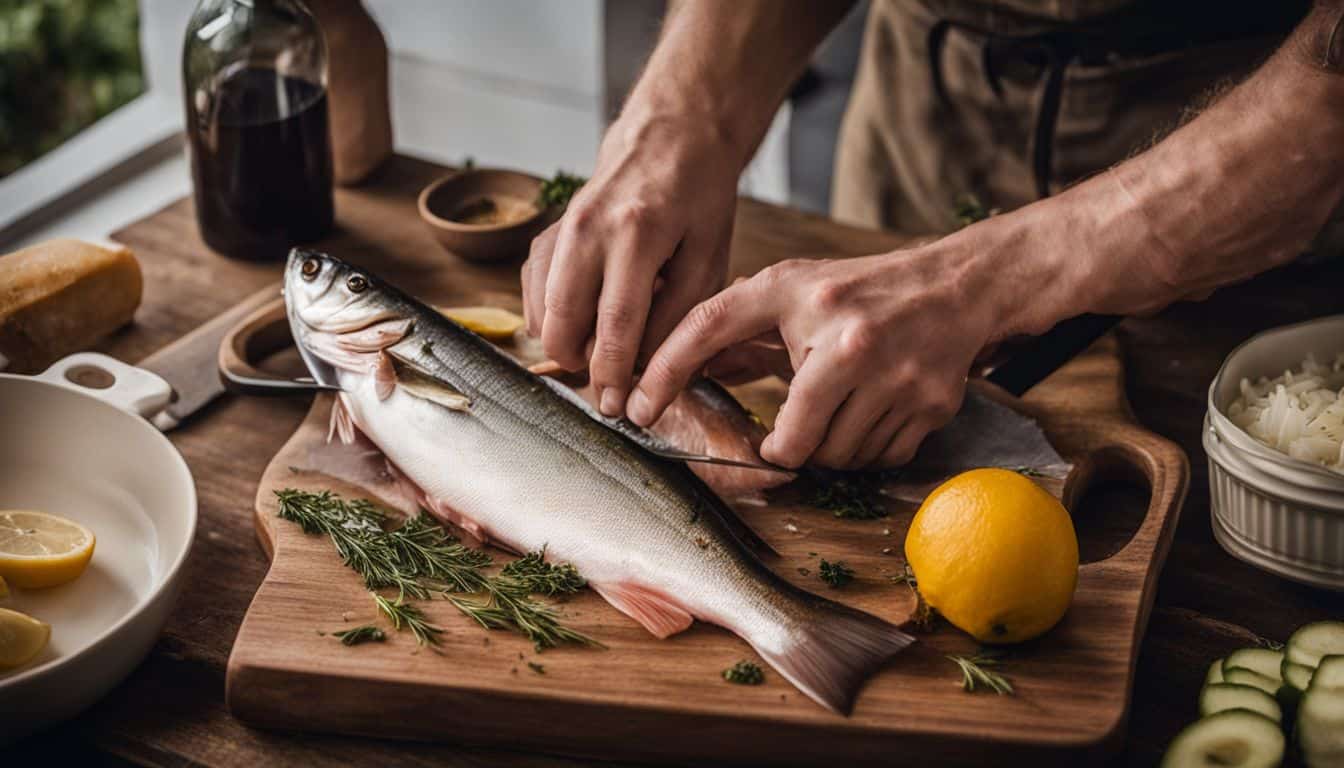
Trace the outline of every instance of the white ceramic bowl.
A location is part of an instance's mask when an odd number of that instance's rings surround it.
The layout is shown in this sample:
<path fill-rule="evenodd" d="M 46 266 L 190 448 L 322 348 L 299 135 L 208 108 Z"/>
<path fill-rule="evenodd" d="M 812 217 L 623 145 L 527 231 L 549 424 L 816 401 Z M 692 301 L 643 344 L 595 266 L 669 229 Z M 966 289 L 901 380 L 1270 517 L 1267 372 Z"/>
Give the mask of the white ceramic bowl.
<path fill-rule="evenodd" d="M 40 590 L 13 590 L 0 606 L 25 612 L 52 624 L 51 644 L 36 659 L 23 667 L 0 672 L 0 745 L 44 725 L 70 717 L 109 691 L 141 661 L 154 643 L 174 602 L 182 566 L 192 543 L 197 515 L 195 487 L 187 466 L 173 445 L 144 419 L 166 406 L 172 391 L 160 377 L 101 355 L 85 353 L 66 358 L 38 377 L 0 375 L 0 509 L 35 509 L 71 518 L 91 528 L 97 540 L 89 570 L 71 584 Z M 75 384 L 70 377 L 90 374 L 90 369 L 110 374 L 116 381 L 108 388 L 92 389 Z"/>
<path fill-rule="evenodd" d="M 1296 367 L 1310 354 L 1322 361 L 1333 360 L 1344 347 L 1344 314 L 1266 331 L 1245 342 L 1229 355 L 1209 389 L 1203 441 L 1209 462 L 1213 534 L 1230 554 L 1261 568 L 1299 582 L 1344 591 L 1344 475 L 1293 458 L 1260 443 L 1230 421 L 1225 410 L 1240 396 L 1239 383 L 1244 378 L 1273 377 Z"/>

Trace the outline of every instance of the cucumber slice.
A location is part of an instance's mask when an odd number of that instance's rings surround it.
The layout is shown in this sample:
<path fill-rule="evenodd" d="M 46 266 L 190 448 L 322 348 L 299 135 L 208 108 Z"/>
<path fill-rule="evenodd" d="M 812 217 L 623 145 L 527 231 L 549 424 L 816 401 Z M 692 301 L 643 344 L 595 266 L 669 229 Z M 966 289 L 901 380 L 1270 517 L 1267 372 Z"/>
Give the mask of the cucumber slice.
<path fill-rule="evenodd" d="M 1344 654 L 1344 622 L 1336 621 L 1324 621 L 1305 625 L 1297 630 L 1290 638 L 1285 648 L 1286 658 L 1291 662 L 1315 668 L 1319 664 L 1322 656 Z"/>
<path fill-rule="evenodd" d="M 1297 738 L 1309 766 L 1328 765 L 1334 760 L 1344 759 L 1344 690 L 1320 687 L 1314 685 L 1302 698 L 1298 713 Z"/>
<path fill-rule="evenodd" d="M 1281 684 L 1279 680 L 1271 678 L 1254 671 L 1240 667 L 1228 668 L 1224 667 L 1224 682 L 1255 687 L 1272 696 L 1276 694 Z"/>
<path fill-rule="evenodd" d="M 1223 711 L 1242 709 L 1255 712 L 1278 722 L 1282 722 L 1282 709 L 1274 697 L 1255 687 L 1228 683 L 1218 683 L 1205 686 L 1200 695 L 1199 703 L 1201 716 L 1206 717 Z"/>
<path fill-rule="evenodd" d="M 1212 662 L 1206 674 L 1205 686 L 1224 682 L 1223 675 L 1223 666 L 1224 659 L 1220 658 Z"/>
<path fill-rule="evenodd" d="M 1277 682 L 1281 682 L 1281 668 L 1284 658 L 1284 652 L 1257 647 L 1241 649 L 1230 654 L 1223 662 L 1224 674 L 1227 670 L 1238 668 L 1247 669 Z"/>
<path fill-rule="evenodd" d="M 1228 710 L 1204 718 L 1182 730 L 1173 741 L 1163 758 L 1161 766 L 1165 768 L 1181 768 L 1211 766 L 1239 768 L 1273 768 L 1282 764 L 1285 748 L 1285 738 L 1278 723 L 1260 714 L 1243 710 Z"/>

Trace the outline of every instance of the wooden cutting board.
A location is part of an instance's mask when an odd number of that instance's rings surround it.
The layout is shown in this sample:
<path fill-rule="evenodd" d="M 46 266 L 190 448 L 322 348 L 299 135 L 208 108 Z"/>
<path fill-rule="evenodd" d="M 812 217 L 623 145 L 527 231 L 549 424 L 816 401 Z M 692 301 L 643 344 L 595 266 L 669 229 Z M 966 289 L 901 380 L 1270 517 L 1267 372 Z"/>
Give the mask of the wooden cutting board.
<path fill-rule="evenodd" d="M 974 652 L 974 641 L 941 623 L 872 678 L 849 718 L 822 710 L 767 667 L 765 685 L 747 687 L 725 684 L 719 672 L 740 659 L 757 659 L 747 645 L 725 630 L 702 624 L 662 642 L 587 591 L 560 604 L 567 623 L 605 643 L 607 650 L 562 647 L 539 654 L 516 634 L 484 631 L 443 602 L 423 604 L 430 618 L 447 629 L 441 654 L 417 649 L 409 634 L 391 634 L 387 643 L 346 647 L 322 633 L 380 620 L 358 576 L 341 565 L 329 542 L 276 518 L 273 490 L 290 487 L 369 495 L 336 479 L 301 469 L 310 444 L 326 436 L 328 403 L 318 398 L 298 431 L 272 461 L 259 483 L 254 523 L 273 564 L 238 633 L 226 674 L 228 706 L 242 721 L 260 727 L 493 744 L 527 749 L 677 763 L 715 761 L 786 763 L 998 763 L 1026 759 L 1065 765 L 1099 758 L 1116 746 L 1124 733 L 1135 659 L 1188 480 L 1187 460 L 1176 446 L 1133 423 L 1125 400 L 1118 345 L 1108 337 L 1012 405 L 1038 419 L 1059 451 L 1077 465 L 1067 482 L 1053 489 L 1073 512 L 1083 551 L 1107 555 L 1081 566 L 1076 599 L 1063 622 L 1040 640 L 1016 649 L 1000 669 L 1018 689 L 1015 697 L 964 694 L 956 666 L 944 656 Z M 774 493 L 767 507 L 740 507 L 738 513 L 780 553 L 768 564 L 792 582 L 898 623 L 912 614 L 914 599 L 901 580 L 903 538 L 915 505 L 890 502 L 890 517 L 874 521 L 840 520 L 807 504 L 809 489 L 797 485 Z M 403 167 L 408 177 L 368 194 L 347 193 L 338 200 L 342 231 L 323 247 L 370 265 L 426 300 L 452 304 L 487 303 L 518 310 L 516 265 L 494 268 L 466 265 L 435 250 L 415 219 L 413 195 L 432 167 Z M 735 272 L 749 272 L 774 259 L 803 254 L 867 252 L 893 245 L 893 237 L 790 215 L 788 226 L 772 227 L 744 202 L 734 243 Z M 1135 478 L 1151 490 L 1151 499 L 1123 509 L 1094 502 L 1088 491 L 1096 478 Z M 815 575 L 820 558 L 846 560 L 859 577 L 842 590 L 829 590 Z M 768 416 L 783 391 L 767 384 L 740 392 L 745 402 Z"/>

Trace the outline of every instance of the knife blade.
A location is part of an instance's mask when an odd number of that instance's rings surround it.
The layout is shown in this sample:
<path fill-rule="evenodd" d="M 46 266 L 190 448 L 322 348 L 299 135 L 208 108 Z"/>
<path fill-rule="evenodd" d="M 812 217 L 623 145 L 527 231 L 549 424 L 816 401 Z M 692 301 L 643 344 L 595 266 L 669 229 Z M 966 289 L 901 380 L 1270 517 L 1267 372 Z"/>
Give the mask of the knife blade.
<path fill-rule="evenodd" d="M 173 389 L 174 396 L 168 407 L 153 418 L 152 423 L 163 432 L 170 431 L 225 391 L 216 366 L 220 344 L 227 333 L 244 318 L 280 294 L 280 283 L 276 282 L 252 294 L 234 306 L 142 360 L 137 366 L 151 371 L 166 380 Z"/>

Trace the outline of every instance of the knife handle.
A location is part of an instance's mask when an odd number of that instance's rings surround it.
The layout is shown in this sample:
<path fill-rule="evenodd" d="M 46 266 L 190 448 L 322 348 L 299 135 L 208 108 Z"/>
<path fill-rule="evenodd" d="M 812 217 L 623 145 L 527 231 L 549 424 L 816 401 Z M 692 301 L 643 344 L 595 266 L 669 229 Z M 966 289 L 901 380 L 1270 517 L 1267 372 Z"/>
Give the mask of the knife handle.
<path fill-rule="evenodd" d="M 1085 314 L 1061 322 L 1044 334 L 1029 341 L 1006 361 L 996 367 L 984 378 L 1015 396 L 1021 396 L 1034 386 L 1088 347 L 1124 319 L 1120 316 Z"/>
<path fill-rule="evenodd" d="M 324 388 L 309 380 L 285 378 L 263 371 L 255 366 L 251 361 L 259 360 L 292 344 L 283 298 L 277 299 L 260 307 L 243 319 L 224 336 L 219 349 L 218 364 L 220 378 L 226 389 L 238 393 L 256 395 L 282 395 L 310 392 Z"/>

